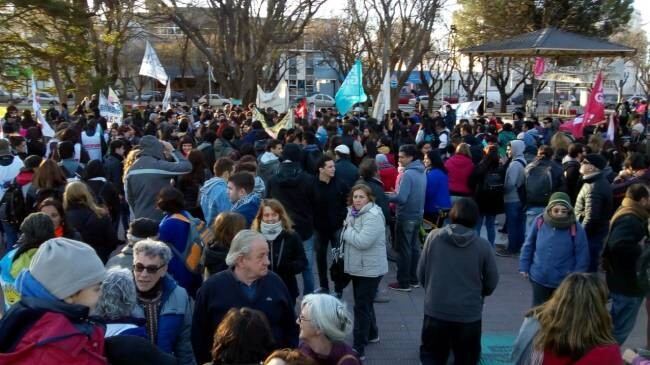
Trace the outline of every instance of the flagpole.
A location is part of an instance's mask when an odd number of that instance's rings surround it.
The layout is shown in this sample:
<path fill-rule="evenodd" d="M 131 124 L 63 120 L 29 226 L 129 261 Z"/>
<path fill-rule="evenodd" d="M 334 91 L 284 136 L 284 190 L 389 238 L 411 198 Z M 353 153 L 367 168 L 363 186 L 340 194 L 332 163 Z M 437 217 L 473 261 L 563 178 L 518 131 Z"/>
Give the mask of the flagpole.
<path fill-rule="evenodd" d="M 211 105 L 210 101 L 212 92 L 210 91 L 212 90 L 211 83 L 211 66 L 210 61 L 207 61 L 208 69 L 208 85 L 209 91 L 207 101 L 209 107 Z"/>

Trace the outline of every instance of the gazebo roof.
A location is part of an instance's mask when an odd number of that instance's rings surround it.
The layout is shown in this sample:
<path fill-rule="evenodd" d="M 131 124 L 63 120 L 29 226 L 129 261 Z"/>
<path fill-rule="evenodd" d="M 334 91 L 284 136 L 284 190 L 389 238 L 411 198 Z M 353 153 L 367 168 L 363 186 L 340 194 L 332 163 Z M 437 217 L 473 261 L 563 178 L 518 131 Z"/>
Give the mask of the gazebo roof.
<path fill-rule="evenodd" d="M 464 54 L 479 56 L 510 57 L 523 57 L 542 56 L 553 57 L 572 56 L 595 57 L 622 57 L 632 55 L 636 52 L 636 49 L 597 38 L 564 31 L 551 27 L 520 35 L 508 39 L 490 42 L 480 45 L 459 50 Z"/>

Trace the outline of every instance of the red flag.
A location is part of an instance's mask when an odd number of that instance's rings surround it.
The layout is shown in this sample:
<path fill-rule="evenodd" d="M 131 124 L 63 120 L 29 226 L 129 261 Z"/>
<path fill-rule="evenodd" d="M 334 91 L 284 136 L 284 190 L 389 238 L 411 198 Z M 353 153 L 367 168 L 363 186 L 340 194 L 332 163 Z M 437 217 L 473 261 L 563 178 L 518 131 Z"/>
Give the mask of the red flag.
<path fill-rule="evenodd" d="M 574 121 L 572 125 L 572 133 L 575 138 L 581 138 L 583 135 L 583 130 L 585 126 L 597 124 L 605 120 L 605 110 L 603 90 L 603 81 L 602 72 L 599 72 L 592 89 L 589 95 L 587 103 L 584 109 L 584 113 L 581 121 Z"/>
<path fill-rule="evenodd" d="M 545 59 L 542 57 L 536 57 L 535 59 L 534 72 L 534 76 L 538 78 L 542 76 L 544 74 L 545 70 Z"/>
<path fill-rule="evenodd" d="M 296 118 L 297 117 L 303 119 L 307 118 L 308 112 L 306 98 L 303 98 L 297 107 L 295 111 Z"/>

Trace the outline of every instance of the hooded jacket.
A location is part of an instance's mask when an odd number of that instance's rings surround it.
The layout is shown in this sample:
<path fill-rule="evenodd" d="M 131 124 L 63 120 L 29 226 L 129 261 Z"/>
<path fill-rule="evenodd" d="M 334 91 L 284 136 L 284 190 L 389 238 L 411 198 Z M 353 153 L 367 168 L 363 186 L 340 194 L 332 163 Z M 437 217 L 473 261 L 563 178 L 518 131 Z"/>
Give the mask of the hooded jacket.
<path fill-rule="evenodd" d="M 389 202 L 393 202 L 397 203 L 396 216 L 398 220 L 421 220 L 424 213 L 424 208 L 426 192 L 427 180 L 423 163 L 419 160 L 414 160 L 406 167 L 400 179 L 399 185 L 397 188 L 397 193 L 389 195 Z"/>
<path fill-rule="evenodd" d="M 470 177 L 474 169 L 474 165 L 471 158 L 461 154 L 456 154 L 445 162 L 445 167 L 448 172 L 448 176 L 449 190 L 451 195 L 462 196 L 471 196 L 473 192 L 473 189 L 470 185 Z"/>
<path fill-rule="evenodd" d="M 512 158 L 506 171 L 504 186 L 504 202 L 506 203 L 521 202 L 518 194 L 518 190 L 524 183 L 524 175 L 526 163 L 524 156 L 525 145 L 523 141 L 519 140 L 510 141 Z"/>
<path fill-rule="evenodd" d="M 272 176 L 276 174 L 279 170 L 280 162 L 279 158 L 274 154 L 270 152 L 266 152 L 258 157 L 257 172 L 257 177 L 260 177 L 263 181 L 265 185 L 267 185 Z"/>
<path fill-rule="evenodd" d="M 492 294 L 497 285 L 499 277 L 493 251 L 489 242 L 477 235 L 475 229 L 456 224 L 451 224 L 441 229 L 437 229 L 431 232 L 427 238 L 418 265 L 417 272 L 418 278 L 425 290 L 424 314 L 440 320 L 455 322 L 466 323 L 478 321 L 482 316 L 483 298 Z"/>
<path fill-rule="evenodd" d="M 228 196 L 227 183 L 225 180 L 220 177 L 213 177 L 205 182 L 199 191 L 199 202 L 204 215 L 205 220 L 210 226 L 219 213 L 229 211 L 232 205 Z"/>
<path fill-rule="evenodd" d="M 350 206 L 348 209 L 348 214 L 342 235 L 344 242 L 344 272 L 350 275 L 364 277 L 378 277 L 384 275 L 388 270 L 385 236 L 385 221 L 381 208 L 373 203 L 368 203 L 361 209 L 356 217 L 352 216 Z"/>
<path fill-rule="evenodd" d="M 156 196 L 163 188 L 170 185 L 170 181 L 174 176 L 183 175 L 191 172 L 192 166 L 190 162 L 186 160 L 179 151 L 173 151 L 174 162 L 169 162 L 164 159 L 164 145 L 154 137 L 146 135 L 140 141 L 140 147 L 141 151 L 138 158 L 126 174 L 125 188 L 127 201 L 135 218 L 145 217 L 160 222 L 164 213 L 156 208 Z"/>
<path fill-rule="evenodd" d="M 313 220 L 314 194 L 314 178 L 310 175 L 302 170 L 298 162 L 285 161 L 281 163 L 278 173 L 272 177 L 267 188 L 268 196 L 281 202 L 294 223 L 294 228 L 304 242 L 313 235 L 314 224 Z"/>
<path fill-rule="evenodd" d="M 13 179 L 17 177 L 20 172 L 21 168 L 24 167 L 23 161 L 19 157 L 10 155 L 2 155 L 0 158 L 0 201 L 3 197 L 6 189 L 5 185 L 12 182 Z"/>
<path fill-rule="evenodd" d="M 609 221 L 613 212 L 612 205 L 613 198 L 612 189 L 603 172 L 600 172 L 591 176 L 583 177 L 583 185 L 579 193 L 576 201 L 575 210 L 576 216 L 583 225 L 588 236 L 607 231 L 609 225 Z"/>

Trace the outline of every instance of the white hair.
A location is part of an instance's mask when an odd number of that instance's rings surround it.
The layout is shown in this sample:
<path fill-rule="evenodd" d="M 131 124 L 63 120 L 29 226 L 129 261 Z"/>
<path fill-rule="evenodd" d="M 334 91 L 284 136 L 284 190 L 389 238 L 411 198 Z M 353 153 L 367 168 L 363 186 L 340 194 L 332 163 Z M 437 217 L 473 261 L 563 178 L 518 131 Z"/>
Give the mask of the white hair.
<path fill-rule="evenodd" d="M 163 242 L 154 240 L 149 238 L 136 242 L 133 248 L 133 252 L 134 260 L 136 255 L 141 253 L 149 257 L 154 257 L 159 256 L 163 264 L 167 264 L 171 261 L 172 257 L 172 253 L 170 248 Z"/>
<path fill-rule="evenodd" d="M 238 258 L 242 256 L 248 255 L 251 251 L 251 247 L 253 242 L 257 240 L 264 242 L 266 242 L 265 237 L 260 233 L 256 231 L 248 229 L 245 229 L 238 232 L 235 236 L 231 242 L 229 251 L 227 255 L 225 260 L 226 264 L 230 267 L 234 266 Z"/>
<path fill-rule="evenodd" d="M 106 276 L 101 285 L 102 293 L 95 309 L 95 315 L 108 320 L 114 320 L 130 316 L 137 303 L 137 299 L 135 283 L 133 278 L 133 274 L 128 269 L 116 268 L 108 269 Z"/>
<path fill-rule="evenodd" d="M 345 305 L 340 300 L 333 296 L 328 294 L 309 294 L 304 297 L 302 301 L 301 307 L 306 309 L 312 323 L 318 329 L 332 342 L 339 342 L 344 340 L 347 334 L 351 331 L 353 323 L 350 314 Z"/>

